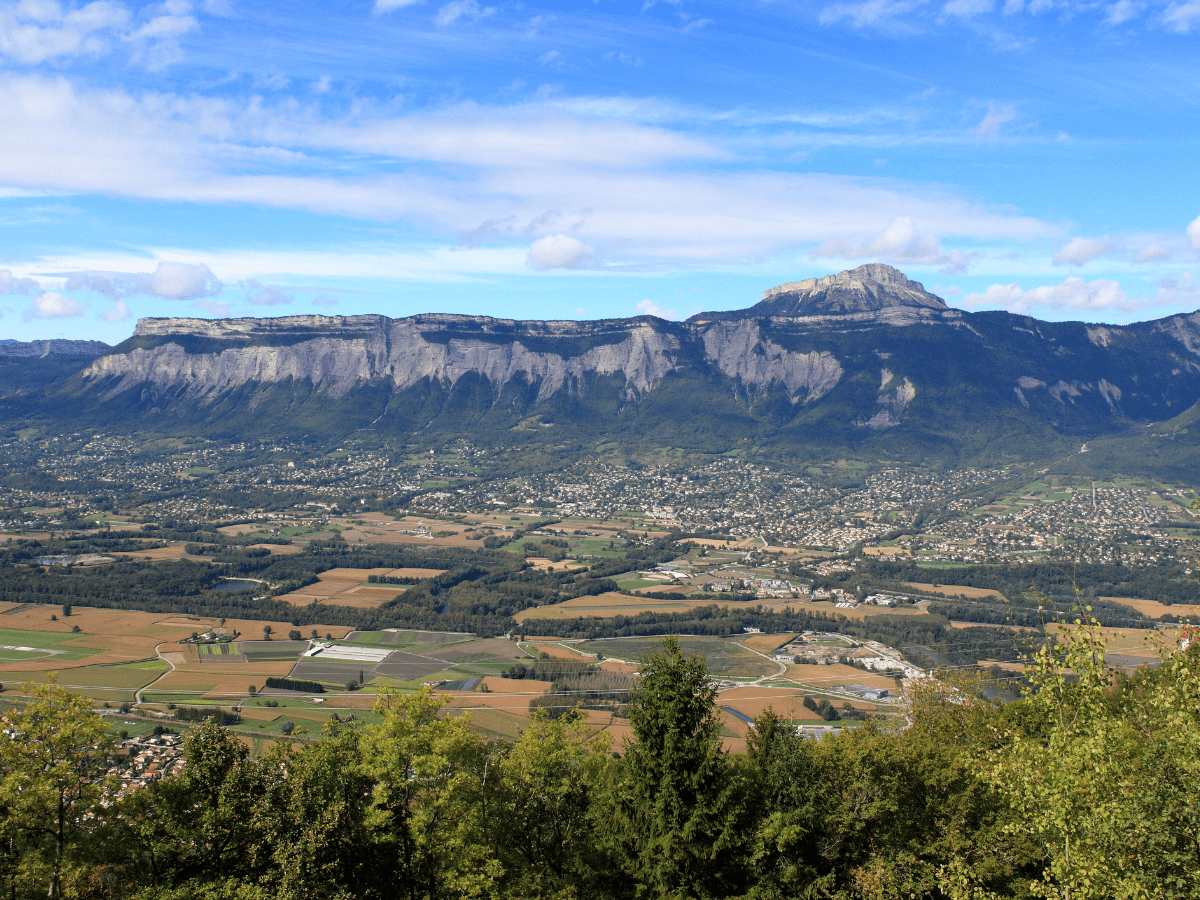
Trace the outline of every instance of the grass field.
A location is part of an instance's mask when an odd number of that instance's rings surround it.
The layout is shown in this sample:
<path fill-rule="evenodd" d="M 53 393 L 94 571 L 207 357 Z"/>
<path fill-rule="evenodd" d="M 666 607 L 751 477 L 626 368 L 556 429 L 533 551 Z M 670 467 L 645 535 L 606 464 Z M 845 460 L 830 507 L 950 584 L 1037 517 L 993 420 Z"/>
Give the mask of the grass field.
<path fill-rule="evenodd" d="M 1138 598 L 1102 597 L 1102 599 L 1122 604 L 1153 618 L 1160 618 L 1166 615 L 1171 615 L 1181 617 L 1200 617 L 1200 605 L 1180 604 L 1168 605 L 1155 601 Z"/>
<path fill-rule="evenodd" d="M 444 573 L 439 569 L 390 568 L 364 569 L 338 568 L 321 573 L 316 584 L 306 586 L 280 598 L 286 602 L 300 606 L 322 603 L 364 609 L 373 609 L 391 600 L 406 589 L 403 585 L 369 583 L 369 576 L 379 576 L 428 578 Z"/>
<path fill-rule="evenodd" d="M 680 612 L 716 602 L 720 605 L 725 605 L 707 598 L 700 600 L 667 600 L 659 598 L 620 594 L 616 592 L 608 592 L 598 595 L 572 598 L 560 603 L 523 610 L 513 617 L 520 623 L 530 619 L 558 619 L 595 616 L 604 618 L 622 615 L 634 615 L 644 611 L 667 612 Z M 659 585 L 664 591 L 673 589 L 665 585 Z"/>
<path fill-rule="evenodd" d="M 745 635 L 738 638 L 739 643 L 761 653 L 768 654 L 793 640 L 797 636 L 794 632 L 785 634 L 759 634 Z"/>
<path fill-rule="evenodd" d="M 803 704 L 804 697 L 813 693 L 796 688 L 781 688 L 756 685 L 747 687 L 733 688 L 719 692 L 717 700 L 718 706 L 731 708 L 752 719 L 756 718 L 769 708 L 786 720 L 795 721 L 821 721 L 819 714 L 806 708 Z"/>
<path fill-rule="evenodd" d="M 849 684 L 858 684 L 875 688 L 885 688 L 894 692 L 896 687 L 894 678 L 865 671 L 847 665 L 834 664 L 830 665 L 788 665 L 786 678 L 799 684 L 817 689 L 830 689 Z"/>
<path fill-rule="evenodd" d="M 773 673 L 778 669 L 772 662 L 733 644 L 729 639 L 683 636 L 678 639 L 685 654 L 703 657 L 713 675 L 737 677 L 756 677 Z M 621 638 L 584 641 L 578 645 L 581 650 L 591 653 L 599 652 L 606 656 L 634 662 L 656 651 L 661 645 L 661 637 L 648 638 Z"/>
<path fill-rule="evenodd" d="M 947 597 L 951 597 L 959 595 L 971 598 L 982 598 L 999 600 L 1004 601 L 1004 596 L 994 590 L 977 588 L 968 586 L 925 583 L 908 583 L 908 587 L 920 592 L 930 594 L 936 594 Z"/>

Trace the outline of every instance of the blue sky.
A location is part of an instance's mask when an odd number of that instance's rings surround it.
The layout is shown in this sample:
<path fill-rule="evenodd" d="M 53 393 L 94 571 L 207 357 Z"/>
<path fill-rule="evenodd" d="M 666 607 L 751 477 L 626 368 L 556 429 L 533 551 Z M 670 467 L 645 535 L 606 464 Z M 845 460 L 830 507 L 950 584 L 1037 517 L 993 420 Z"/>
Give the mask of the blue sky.
<path fill-rule="evenodd" d="M 769 286 L 875 261 L 892 263 L 960 308 L 1021 310 L 1044 318 L 1123 322 L 1200 309 L 1200 0 L 814 0 L 810 2 L 505 2 L 501 0 L 370 0 L 340 3 L 180 0 L 151 4 L 27 0 L 0 4 L 0 335 L 11 338 L 68 337 L 121 341 L 142 315 L 183 316 L 457 312 L 517 318 L 598 318 L 650 313 L 672 318 L 752 305 Z"/>

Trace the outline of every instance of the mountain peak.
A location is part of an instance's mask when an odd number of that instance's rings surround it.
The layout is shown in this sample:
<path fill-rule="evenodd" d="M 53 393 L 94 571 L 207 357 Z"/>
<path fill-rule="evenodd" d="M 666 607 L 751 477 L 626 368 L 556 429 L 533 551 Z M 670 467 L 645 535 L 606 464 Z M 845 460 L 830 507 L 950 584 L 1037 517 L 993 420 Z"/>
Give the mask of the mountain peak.
<path fill-rule="evenodd" d="M 921 283 L 910 280 L 900 271 L 888 265 L 872 263 L 825 277 L 784 284 L 767 290 L 761 302 L 747 311 L 754 315 L 788 317 L 797 317 L 846 313 L 872 312 L 895 307 L 913 307 L 940 310 L 949 308 L 940 298 L 926 291 Z"/>

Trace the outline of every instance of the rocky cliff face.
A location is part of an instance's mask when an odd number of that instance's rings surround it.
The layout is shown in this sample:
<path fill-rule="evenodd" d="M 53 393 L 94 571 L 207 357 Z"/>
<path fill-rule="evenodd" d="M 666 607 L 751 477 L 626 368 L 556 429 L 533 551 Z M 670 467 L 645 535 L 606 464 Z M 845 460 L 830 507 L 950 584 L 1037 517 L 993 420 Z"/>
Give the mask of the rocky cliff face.
<path fill-rule="evenodd" d="M 655 434 L 653 446 L 676 445 L 682 432 L 721 450 L 742 440 L 795 441 L 797 446 L 851 447 L 876 440 L 886 453 L 960 453 L 974 459 L 1008 454 L 1015 436 L 1042 452 L 1063 454 L 1095 436 L 1171 419 L 1200 402 L 1200 313 L 1127 326 L 1051 323 L 1000 312 L 968 313 L 953 309 L 889 266 L 864 266 L 833 276 L 781 285 L 748 310 L 700 314 L 681 324 L 651 317 L 589 322 L 532 322 L 438 314 L 395 319 L 377 315 L 229 319 L 144 319 L 130 340 L 93 360 L 63 395 L 109 422 L 105 410 L 120 409 L 147 428 L 157 421 L 202 422 L 217 428 L 343 432 L 368 427 L 409 434 L 457 433 L 483 427 L 493 441 L 510 430 L 528 440 L 528 417 L 554 426 L 537 433 L 577 432 L 577 436 Z"/>
<path fill-rule="evenodd" d="M 316 316 L 236 320 L 159 319 L 139 321 L 132 346 L 98 360 L 83 373 L 87 379 L 106 379 L 106 398 L 146 382 L 161 388 L 182 384 L 191 398 L 212 397 L 246 382 L 265 384 L 307 379 L 317 388 L 339 398 L 361 383 L 384 378 L 401 391 L 427 378 L 452 385 L 468 374 L 482 375 L 498 390 L 518 376 L 538 385 L 539 401 L 559 391 L 570 380 L 591 373 L 603 375 L 624 374 L 628 387 L 640 393 L 652 388 L 672 369 L 680 338 L 645 319 L 617 323 L 519 322 L 478 317 L 439 315 L 394 320 L 381 316 L 330 317 Z M 219 343 L 189 350 L 189 339 L 198 336 Z M 138 338 L 155 338 L 149 345 L 139 346 Z"/>
<path fill-rule="evenodd" d="M 189 398 L 213 398 L 243 383 L 267 384 L 306 379 L 335 398 L 344 396 L 357 385 L 383 378 L 401 391 L 427 378 L 452 385 L 468 374 L 484 376 L 497 392 L 517 377 L 537 386 L 538 403 L 588 375 L 623 375 L 627 390 L 636 396 L 653 389 L 666 375 L 677 370 L 684 343 L 701 347 L 707 361 L 754 393 L 782 384 L 793 402 L 816 400 L 837 384 L 843 368 L 829 352 L 792 352 L 762 337 L 761 324 L 754 320 L 698 326 L 678 326 L 648 317 L 620 322 L 519 322 L 478 317 L 439 315 L 394 320 L 381 316 L 330 317 L 314 316 L 236 320 L 148 319 L 139 322 L 131 345 L 99 359 L 83 373 L 89 380 L 104 380 L 104 397 L 110 398 L 139 385 L 182 386 Z M 189 348 L 195 336 L 218 344 Z"/>
<path fill-rule="evenodd" d="M 832 389 L 843 376 L 843 368 L 836 358 L 826 351 L 792 352 L 763 337 L 760 325 L 754 319 L 735 322 L 717 323 L 698 329 L 708 358 L 726 375 L 739 381 L 753 391 L 760 392 L 780 383 L 786 390 L 793 404 L 800 401 L 815 401 Z"/>

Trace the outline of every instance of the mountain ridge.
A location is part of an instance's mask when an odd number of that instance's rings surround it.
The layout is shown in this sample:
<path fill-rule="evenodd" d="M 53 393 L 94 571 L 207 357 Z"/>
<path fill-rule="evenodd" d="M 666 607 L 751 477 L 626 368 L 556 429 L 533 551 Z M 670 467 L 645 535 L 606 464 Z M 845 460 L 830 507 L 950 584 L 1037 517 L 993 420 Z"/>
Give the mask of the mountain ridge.
<path fill-rule="evenodd" d="M 580 448 L 602 444 L 691 447 L 717 452 L 756 445 L 791 458 L 861 454 L 908 460 L 942 459 L 953 463 L 1038 458 L 1075 452 L 1084 441 L 1115 437 L 1174 417 L 1200 403 L 1200 312 L 1126 326 L 1044 322 L 1014 313 L 957 311 L 893 268 L 875 265 L 770 289 L 758 305 L 729 313 L 702 314 L 680 323 L 650 316 L 592 321 L 528 321 L 433 313 L 395 319 L 380 315 L 225 319 L 154 318 L 140 320 L 133 336 L 52 385 L 10 398 L 8 417 L 62 411 L 61 420 L 132 429 L 194 429 L 217 434 L 300 433 L 331 438 L 363 430 L 400 440 L 445 440 L 460 436 L 516 447 L 539 441 Z"/>

